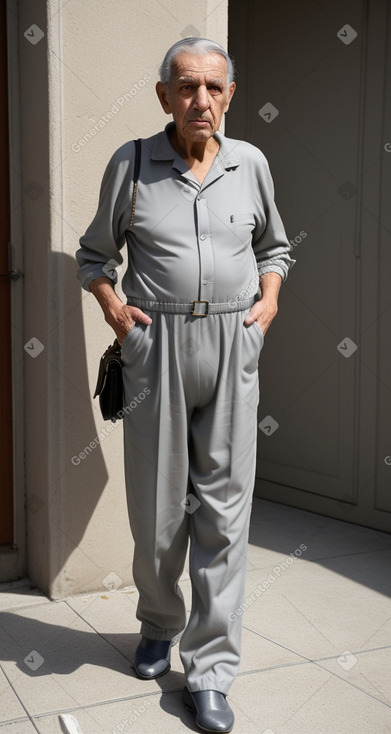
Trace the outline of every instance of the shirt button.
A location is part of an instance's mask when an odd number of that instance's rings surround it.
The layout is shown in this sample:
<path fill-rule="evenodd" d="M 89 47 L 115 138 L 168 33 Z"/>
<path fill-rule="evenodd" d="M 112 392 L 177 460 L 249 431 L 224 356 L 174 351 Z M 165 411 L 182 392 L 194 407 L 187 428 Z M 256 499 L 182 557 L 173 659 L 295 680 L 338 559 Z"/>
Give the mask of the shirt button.
<path fill-rule="evenodd" d="M 202 241 L 206 239 L 206 235 L 205 234 L 201 234 L 200 236 L 200 240 L 202 240 Z"/>
<path fill-rule="evenodd" d="M 190 188 L 189 186 L 185 186 L 184 185 L 183 190 L 185 193 L 189 193 L 190 192 Z"/>
<path fill-rule="evenodd" d="M 204 285 L 208 284 L 207 283 L 207 280 L 203 280 L 202 283 Z"/>

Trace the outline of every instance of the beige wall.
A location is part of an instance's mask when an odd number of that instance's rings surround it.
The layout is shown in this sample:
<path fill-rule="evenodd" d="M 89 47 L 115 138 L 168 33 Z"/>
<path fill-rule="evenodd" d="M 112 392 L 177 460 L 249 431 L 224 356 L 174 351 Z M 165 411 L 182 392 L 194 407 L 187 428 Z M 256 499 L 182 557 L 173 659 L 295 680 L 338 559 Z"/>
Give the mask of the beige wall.
<path fill-rule="evenodd" d="M 13 89 L 11 107 L 20 104 L 20 133 L 15 127 L 14 136 L 20 147 L 20 170 L 13 173 L 12 188 L 22 191 L 22 208 L 13 212 L 13 236 L 17 260 L 25 274 L 14 293 L 14 348 L 17 367 L 24 358 L 24 392 L 20 373 L 15 386 L 16 455 L 20 457 L 24 443 L 24 473 L 19 461 L 17 495 L 20 506 L 25 489 L 27 500 L 27 558 L 25 568 L 30 579 L 54 598 L 106 587 L 104 583 L 131 584 L 132 542 L 128 525 L 122 463 L 122 425 L 118 423 L 84 459 L 79 455 L 109 424 L 104 423 L 92 395 L 100 355 L 112 338 L 111 329 L 107 326 L 93 297 L 81 290 L 76 280 L 74 255 L 79 239 L 95 212 L 101 177 L 112 152 L 127 139 L 154 134 L 169 120 L 160 109 L 154 89 L 158 67 L 166 49 L 183 35 L 209 36 L 226 46 L 227 34 L 227 3 L 209 0 L 189 3 L 147 0 L 141 4 L 131 0 L 35 0 L 19 0 L 19 21 L 14 16 L 15 3 L 10 4 L 10 27 L 18 23 L 18 64 L 12 60 Z M 45 37 L 34 45 L 22 35 L 34 23 L 45 32 Z M 24 343 L 33 344 L 33 337 L 44 345 L 42 352 L 33 357 L 22 349 Z M 98 132 L 89 134 L 95 124 Z"/>

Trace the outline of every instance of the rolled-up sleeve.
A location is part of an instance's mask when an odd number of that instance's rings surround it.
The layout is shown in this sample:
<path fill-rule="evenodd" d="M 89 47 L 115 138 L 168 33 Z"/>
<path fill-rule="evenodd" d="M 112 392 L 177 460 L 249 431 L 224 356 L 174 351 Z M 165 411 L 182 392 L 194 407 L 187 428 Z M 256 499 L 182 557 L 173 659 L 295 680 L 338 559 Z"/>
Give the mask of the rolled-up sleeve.
<path fill-rule="evenodd" d="M 296 261 L 291 258 L 289 253 L 293 248 L 288 241 L 286 233 L 274 199 L 274 186 L 268 163 L 262 153 L 257 166 L 257 177 L 258 185 L 261 196 L 259 216 L 254 234 L 253 249 L 257 261 L 258 271 L 260 276 L 270 272 L 279 273 L 283 281 L 287 278 L 289 271 Z"/>
<path fill-rule="evenodd" d="M 125 243 L 125 232 L 128 226 L 131 208 L 131 200 L 134 154 L 131 142 L 118 150 L 110 160 L 103 177 L 101 185 L 98 208 L 94 218 L 84 234 L 80 239 L 80 248 L 76 253 L 76 258 L 79 265 L 77 276 L 83 288 L 89 292 L 90 282 L 99 277 L 110 277 L 115 283 L 117 279 L 116 266 L 124 262 L 120 251 Z"/>

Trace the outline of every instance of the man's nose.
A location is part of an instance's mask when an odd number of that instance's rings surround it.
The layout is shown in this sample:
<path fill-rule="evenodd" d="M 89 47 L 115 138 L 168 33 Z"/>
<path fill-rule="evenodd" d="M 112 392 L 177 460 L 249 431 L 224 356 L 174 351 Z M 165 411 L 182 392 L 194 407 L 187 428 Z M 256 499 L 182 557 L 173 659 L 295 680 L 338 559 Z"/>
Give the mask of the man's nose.
<path fill-rule="evenodd" d="M 198 86 L 194 101 L 194 107 L 200 111 L 206 111 L 209 107 L 209 98 L 208 91 L 206 86 Z"/>

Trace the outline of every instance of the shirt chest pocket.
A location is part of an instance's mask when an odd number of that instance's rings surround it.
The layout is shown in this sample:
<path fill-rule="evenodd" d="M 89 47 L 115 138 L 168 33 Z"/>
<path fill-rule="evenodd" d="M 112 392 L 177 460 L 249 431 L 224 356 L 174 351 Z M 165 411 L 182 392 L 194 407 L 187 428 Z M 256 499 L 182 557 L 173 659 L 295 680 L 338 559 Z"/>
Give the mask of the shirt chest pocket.
<path fill-rule="evenodd" d="M 230 222 L 236 225 L 241 226 L 251 226 L 253 229 L 255 226 L 255 215 L 251 212 L 238 212 L 240 213 L 230 214 Z"/>
<path fill-rule="evenodd" d="M 251 245 L 253 237 L 253 233 L 256 226 L 255 215 L 251 212 L 238 212 L 230 215 L 231 231 L 234 236 L 236 242 L 240 241 L 244 245 L 248 246 Z"/>

